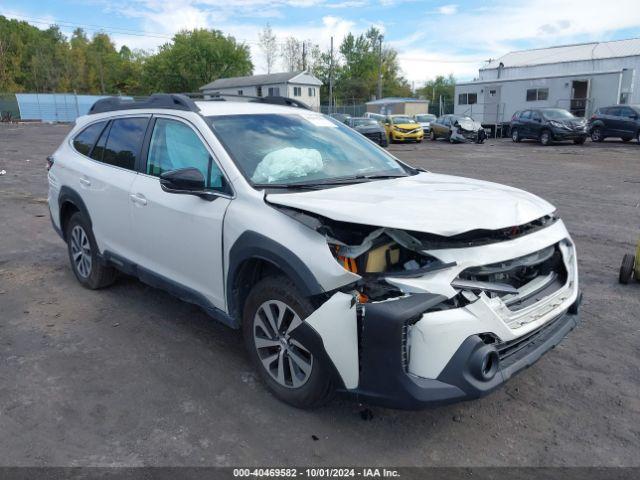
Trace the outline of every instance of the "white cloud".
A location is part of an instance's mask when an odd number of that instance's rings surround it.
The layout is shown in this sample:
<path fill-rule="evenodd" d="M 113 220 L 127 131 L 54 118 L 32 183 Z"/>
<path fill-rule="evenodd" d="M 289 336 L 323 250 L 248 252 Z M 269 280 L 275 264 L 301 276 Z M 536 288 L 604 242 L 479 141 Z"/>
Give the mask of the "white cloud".
<path fill-rule="evenodd" d="M 456 14 L 458 10 L 458 6 L 456 5 L 445 5 L 438 8 L 438 13 L 439 13 L 443 15 L 451 15 Z"/>

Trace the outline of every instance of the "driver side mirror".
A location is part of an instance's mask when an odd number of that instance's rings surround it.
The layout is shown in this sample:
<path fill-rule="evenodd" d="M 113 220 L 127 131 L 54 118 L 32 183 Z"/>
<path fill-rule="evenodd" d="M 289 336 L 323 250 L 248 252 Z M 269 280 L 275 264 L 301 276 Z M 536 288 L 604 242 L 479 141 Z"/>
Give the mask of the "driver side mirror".
<path fill-rule="evenodd" d="M 201 171 L 196 168 L 190 167 L 165 172 L 160 175 L 160 185 L 164 192 L 176 194 L 189 194 L 197 196 L 209 201 L 213 201 L 218 195 L 214 192 L 205 190 L 206 186 L 205 179 Z"/>

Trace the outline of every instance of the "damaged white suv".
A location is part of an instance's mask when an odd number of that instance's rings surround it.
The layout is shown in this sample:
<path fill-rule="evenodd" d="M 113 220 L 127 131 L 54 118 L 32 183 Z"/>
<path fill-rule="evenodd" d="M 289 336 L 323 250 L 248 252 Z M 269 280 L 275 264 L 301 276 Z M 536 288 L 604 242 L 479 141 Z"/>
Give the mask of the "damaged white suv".
<path fill-rule="evenodd" d="M 426 172 L 407 166 L 355 131 L 292 100 L 275 97 L 243 101 L 197 101 L 178 95 L 155 95 L 145 102 L 98 101 L 87 116 L 81 117 L 49 161 L 49 203 L 53 225 L 67 243 L 72 269 L 81 284 L 94 290 L 112 283 L 118 269 L 197 305 L 230 327 L 243 329 L 247 349 L 265 383 L 277 397 L 300 408 L 321 405 L 336 391 L 347 392 L 361 401 L 399 408 L 416 408 L 483 396 L 529 365 L 554 346 L 576 325 L 579 294 L 575 246 L 551 204 L 524 191 L 496 184 Z"/>

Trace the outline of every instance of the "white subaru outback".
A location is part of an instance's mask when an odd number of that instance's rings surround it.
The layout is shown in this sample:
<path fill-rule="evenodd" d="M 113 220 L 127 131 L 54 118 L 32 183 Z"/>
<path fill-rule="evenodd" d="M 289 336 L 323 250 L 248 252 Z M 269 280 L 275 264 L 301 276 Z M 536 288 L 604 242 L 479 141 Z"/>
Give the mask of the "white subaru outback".
<path fill-rule="evenodd" d="M 335 391 L 346 392 L 361 401 L 398 408 L 415 408 L 480 397 L 487 394 L 552 348 L 576 325 L 580 300 L 575 247 L 562 221 L 548 202 L 521 190 L 487 182 L 431 173 L 410 167 L 353 130 L 294 101 L 278 97 L 238 101 L 194 101 L 186 96 L 161 94 L 142 102 L 124 102 L 116 98 L 100 99 L 76 125 L 49 160 L 49 205 L 54 227 L 66 242 L 73 272 L 82 285 L 93 290 L 111 284 L 119 270 L 195 304 L 230 327 L 242 329 L 250 357 L 270 390 L 280 399 L 298 407 L 315 407 L 327 401 Z"/>

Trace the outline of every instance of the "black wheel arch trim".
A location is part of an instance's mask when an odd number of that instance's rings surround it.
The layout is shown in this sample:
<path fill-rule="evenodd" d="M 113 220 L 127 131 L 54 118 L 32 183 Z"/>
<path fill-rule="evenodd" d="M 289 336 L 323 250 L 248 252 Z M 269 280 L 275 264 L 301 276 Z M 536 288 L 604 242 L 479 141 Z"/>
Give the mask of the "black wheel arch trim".
<path fill-rule="evenodd" d="M 65 203 L 70 203 L 76 207 L 82 214 L 91 228 L 92 226 L 92 222 L 91 217 L 85 203 L 79 193 L 70 187 L 66 186 L 62 186 L 58 198 L 58 207 L 60 222 L 60 231 L 64 240 L 66 240 L 65 236 L 64 227 L 62 223 L 62 211 Z"/>
<path fill-rule="evenodd" d="M 257 232 L 249 230 L 241 234 L 234 243 L 229 252 L 228 272 L 226 282 L 227 309 L 230 316 L 239 318 L 241 314 L 238 308 L 238 301 L 235 290 L 238 275 L 244 262 L 252 260 L 263 260 L 282 270 L 296 285 L 304 296 L 314 296 L 326 292 L 311 271 L 304 262 L 290 250 L 281 244 Z"/>

